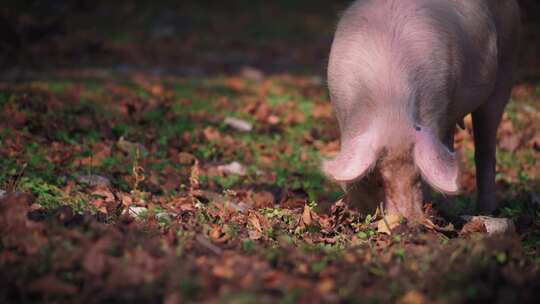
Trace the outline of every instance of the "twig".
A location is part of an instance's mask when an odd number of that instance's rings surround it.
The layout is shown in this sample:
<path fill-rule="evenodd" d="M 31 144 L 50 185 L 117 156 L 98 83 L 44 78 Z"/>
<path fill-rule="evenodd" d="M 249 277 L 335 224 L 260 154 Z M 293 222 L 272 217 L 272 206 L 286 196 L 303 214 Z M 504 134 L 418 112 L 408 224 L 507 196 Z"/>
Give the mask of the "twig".
<path fill-rule="evenodd" d="M 137 145 L 135 160 L 132 168 L 132 172 L 135 178 L 135 179 L 132 192 L 137 192 L 138 190 L 139 183 L 145 180 L 144 169 L 139 165 L 139 161 L 140 153 L 139 148 Z"/>
<path fill-rule="evenodd" d="M 200 185 L 199 179 L 200 173 L 199 163 L 198 159 L 194 158 L 194 164 L 192 165 L 189 180 L 190 185 L 189 186 L 188 193 L 192 203 L 196 203 L 196 195 L 200 193 L 199 189 Z"/>
<path fill-rule="evenodd" d="M 17 175 L 14 180 L 12 184 L 11 191 L 17 191 L 18 186 L 27 166 L 27 163 L 24 163 L 21 170 Z"/>

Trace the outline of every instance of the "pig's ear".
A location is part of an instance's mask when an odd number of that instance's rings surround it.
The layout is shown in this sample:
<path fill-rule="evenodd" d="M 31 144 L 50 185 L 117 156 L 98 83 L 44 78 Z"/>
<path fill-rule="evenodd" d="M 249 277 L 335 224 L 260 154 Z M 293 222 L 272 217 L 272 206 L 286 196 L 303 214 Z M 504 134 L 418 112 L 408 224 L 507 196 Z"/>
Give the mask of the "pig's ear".
<path fill-rule="evenodd" d="M 375 132 L 367 132 L 357 137 L 341 143 L 341 150 L 335 159 L 323 160 L 322 167 L 323 172 L 330 178 L 338 182 L 352 182 L 358 180 L 363 177 L 368 170 L 376 163 L 378 155 L 378 149 L 376 149 L 375 142 L 376 134 L 372 134 Z"/>
<path fill-rule="evenodd" d="M 452 152 L 445 146 L 441 142 L 433 133 L 426 129 L 422 129 L 418 127 L 416 131 L 416 140 L 414 150 L 414 159 L 416 164 L 420 170 L 423 177 L 432 187 L 442 192 L 450 194 L 455 194 L 459 192 L 459 166 L 456 154 Z"/>

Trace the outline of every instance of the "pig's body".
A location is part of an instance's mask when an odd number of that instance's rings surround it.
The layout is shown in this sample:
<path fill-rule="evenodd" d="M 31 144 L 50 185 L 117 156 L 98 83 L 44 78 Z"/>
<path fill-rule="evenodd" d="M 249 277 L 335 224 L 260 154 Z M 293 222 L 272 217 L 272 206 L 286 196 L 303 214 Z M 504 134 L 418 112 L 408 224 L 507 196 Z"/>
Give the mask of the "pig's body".
<path fill-rule="evenodd" d="M 416 219 L 422 215 L 421 175 L 433 187 L 443 192 L 454 193 L 458 191 L 458 166 L 453 150 L 453 138 L 455 127 L 468 113 L 473 113 L 479 198 L 480 208 L 490 212 L 495 206 L 495 140 L 496 130 L 510 94 L 519 33 L 519 10 L 514 0 L 361 0 L 355 2 L 344 14 L 338 25 L 331 51 L 328 70 L 328 81 L 332 103 L 340 125 L 342 146 L 339 156 L 323 163 L 323 169 L 331 179 L 349 185 L 360 179 L 374 167 L 383 180 L 386 210 Z"/>

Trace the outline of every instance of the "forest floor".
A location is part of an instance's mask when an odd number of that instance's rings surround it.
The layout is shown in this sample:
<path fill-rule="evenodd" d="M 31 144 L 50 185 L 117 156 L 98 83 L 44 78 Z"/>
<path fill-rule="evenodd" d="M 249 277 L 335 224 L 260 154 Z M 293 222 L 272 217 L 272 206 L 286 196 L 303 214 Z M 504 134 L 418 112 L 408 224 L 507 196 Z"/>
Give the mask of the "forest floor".
<path fill-rule="evenodd" d="M 18 23 L 12 49 L 5 51 L 13 61 L 0 77 L 0 303 L 277 303 L 385 303 L 536 302 L 540 291 L 540 82 L 534 71 L 540 71 L 540 63 L 534 57 L 514 90 L 498 134 L 497 179 L 500 207 L 494 215 L 512 219 L 516 232 L 490 237 L 481 223 L 465 224 L 461 216 L 474 214 L 474 153 L 470 120 L 456 133 L 456 147 L 462 159 L 463 195 L 424 203 L 429 222 L 411 229 L 402 221 L 389 233 L 380 212 L 365 214 L 342 202 L 340 189 L 319 172 L 320 158 L 333 156 L 339 149 L 338 133 L 322 72 L 335 18 L 343 3 L 336 2 L 331 9 L 321 9 L 320 1 L 307 11 L 285 1 L 251 7 L 252 14 L 236 18 L 219 5 L 181 4 L 170 12 L 121 1 L 111 6 L 105 0 L 90 11 L 81 0 L 82 8 L 68 4 L 54 8 L 57 15 L 68 9 L 71 16 L 60 19 L 28 13 L 4 12 L 4 17 Z M 40 41 L 32 38 L 36 30 L 48 31 Z M 98 16 L 110 22 L 87 27 Z M 526 52 L 534 54 L 538 47 L 529 46 Z M 17 51 L 17 43 L 24 45 L 24 52 Z"/>

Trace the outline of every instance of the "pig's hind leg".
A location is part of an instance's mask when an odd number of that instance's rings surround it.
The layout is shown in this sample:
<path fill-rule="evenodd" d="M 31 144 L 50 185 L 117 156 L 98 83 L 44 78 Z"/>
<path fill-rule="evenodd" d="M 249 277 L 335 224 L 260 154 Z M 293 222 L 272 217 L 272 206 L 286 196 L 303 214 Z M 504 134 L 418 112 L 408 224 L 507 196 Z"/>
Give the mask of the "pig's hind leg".
<path fill-rule="evenodd" d="M 497 129 L 500 122 L 506 105 L 510 97 L 512 86 L 512 68 L 503 68 L 499 73 L 493 93 L 486 102 L 472 113 L 475 150 L 476 178 L 477 188 L 477 208 L 479 212 L 486 213 L 491 213 L 497 208 L 495 179 L 496 171 L 496 139 Z"/>

